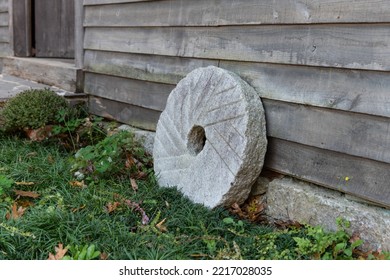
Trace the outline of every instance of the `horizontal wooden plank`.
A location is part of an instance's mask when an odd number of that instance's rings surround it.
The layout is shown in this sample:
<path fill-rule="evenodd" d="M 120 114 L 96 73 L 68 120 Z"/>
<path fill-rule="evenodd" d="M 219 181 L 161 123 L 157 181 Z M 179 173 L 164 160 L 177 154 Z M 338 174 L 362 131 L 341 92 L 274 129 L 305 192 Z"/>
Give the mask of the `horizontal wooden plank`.
<path fill-rule="evenodd" d="M 282 140 L 274 138 L 269 138 L 269 143 L 265 161 L 265 166 L 275 171 L 323 186 L 330 188 L 368 200 L 381 205 L 390 209 L 390 165 L 383 163 L 346 155 L 341 153 L 333 152 Z M 349 180 L 345 180 L 347 176 Z"/>
<path fill-rule="evenodd" d="M 222 2 L 218 0 L 198 0 L 194 1 L 182 0 L 168 0 L 164 1 L 129 3 L 86 7 L 85 14 L 85 26 L 207 26 L 240 25 L 279 24 L 339 23 L 390 22 L 390 2 L 386 0 L 342 0 L 338 1 L 330 0 L 309 0 L 305 1 L 295 0 L 268 0 L 264 1 L 254 0 L 226 0 Z M 113 3 L 117 1 L 105 1 Z"/>
<path fill-rule="evenodd" d="M 237 74 L 251 85 L 264 98 L 315 106 L 368 114 L 379 116 L 390 117 L 390 73 L 388 72 L 327 68 L 284 65 L 256 63 L 246 63 L 226 61 L 220 61 L 219 67 L 227 69 Z"/>
<path fill-rule="evenodd" d="M 172 85 L 150 82 L 124 78 L 92 73 L 85 73 L 84 90 L 85 92 L 93 95 L 134 105 L 159 111 L 164 110 L 169 93 L 173 90 L 174 86 Z"/>
<path fill-rule="evenodd" d="M 0 42 L 5 43 L 9 43 L 10 37 L 9 30 L 8 26 L 3 26 L 1 27 L 0 25 Z"/>
<path fill-rule="evenodd" d="M 0 0 L 0 12 L 7 12 L 9 9 L 9 0 Z"/>
<path fill-rule="evenodd" d="M 377 24 L 373 25 L 285 25 L 276 27 L 271 25 L 259 26 L 199 27 L 171 27 L 149 28 L 86 28 L 84 46 L 88 49 L 173 56 L 244 61 L 278 63 L 360 69 L 383 70 L 390 70 L 390 24 Z"/>
<path fill-rule="evenodd" d="M 272 137 L 321 148 L 370 159 L 390 163 L 390 123 L 389 118 L 378 117 L 361 114 L 295 104 L 266 99 L 262 99 L 265 109 L 267 124 L 267 134 Z"/>
<path fill-rule="evenodd" d="M 85 70 L 98 73 L 148 81 L 165 83 L 176 84 L 193 69 L 210 65 L 218 66 L 235 73 L 245 80 L 264 98 L 349 111 L 375 115 L 379 116 L 390 117 L 390 73 L 377 71 L 353 70 L 329 68 L 324 68 L 256 63 L 245 63 L 234 61 L 221 61 L 162 56 L 86 50 L 85 55 Z"/>
<path fill-rule="evenodd" d="M 8 12 L 0 12 L 0 25 L 1 27 L 8 26 L 9 24 L 9 16 Z"/>
<path fill-rule="evenodd" d="M 89 102 L 89 111 L 93 114 L 124 123 L 143 129 L 148 130 L 155 130 L 161 112 L 140 107 L 107 99 L 91 96 L 90 95 Z"/>
<path fill-rule="evenodd" d="M 145 55 L 139 54 L 123 53 L 87 50 L 86 49 L 84 59 L 84 68 L 86 71 L 134 79 L 173 84 L 177 84 L 186 75 L 191 71 L 197 68 L 211 65 L 218 66 L 218 61 L 213 60 L 197 59 L 174 57 Z"/>
<path fill-rule="evenodd" d="M 158 0 L 84 0 L 84 5 L 100 5 L 107 4 L 120 3 L 137 2 L 154 1 L 160 1 Z"/>

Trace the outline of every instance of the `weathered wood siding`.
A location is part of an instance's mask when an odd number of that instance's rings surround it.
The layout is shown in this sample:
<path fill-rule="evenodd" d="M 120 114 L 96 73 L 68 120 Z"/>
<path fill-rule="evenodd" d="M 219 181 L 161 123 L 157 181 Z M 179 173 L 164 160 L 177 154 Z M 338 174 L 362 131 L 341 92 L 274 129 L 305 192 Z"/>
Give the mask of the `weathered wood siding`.
<path fill-rule="evenodd" d="M 11 48 L 10 44 L 11 36 L 9 24 L 9 1 L 7 0 L 0 0 L 0 56 L 6 56 L 11 54 Z"/>
<path fill-rule="evenodd" d="M 269 147 L 266 159 L 266 168 L 347 193 L 390 208 L 390 0 L 308 0 L 304 1 L 284 0 L 277 1 L 265 0 L 168 0 L 156 1 L 84 0 L 84 41 L 85 91 L 93 95 L 90 103 L 92 112 L 119 120 L 149 130 L 154 130 L 160 113 L 164 108 L 167 97 L 177 82 L 190 71 L 198 67 L 213 65 L 230 70 L 238 74 L 258 91 L 262 98 L 266 113 Z"/>

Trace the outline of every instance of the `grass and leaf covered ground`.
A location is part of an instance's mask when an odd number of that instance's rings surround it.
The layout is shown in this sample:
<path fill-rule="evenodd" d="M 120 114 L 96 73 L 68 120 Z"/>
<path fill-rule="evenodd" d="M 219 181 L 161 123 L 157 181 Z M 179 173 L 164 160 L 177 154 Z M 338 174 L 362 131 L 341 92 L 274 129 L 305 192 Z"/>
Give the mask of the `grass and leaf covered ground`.
<path fill-rule="evenodd" d="M 293 224 L 284 229 L 278 229 L 269 224 L 256 224 L 244 219 L 226 209 L 219 208 L 211 210 L 190 201 L 174 188 L 160 188 L 153 173 L 151 158 L 135 143 L 133 137 L 127 132 L 122 132 L 103 139 L 99 142 L 76 151 L 66 150 L 58 141 L 48 140 L 39 142 L 4 134 L 0 138 L 0 259 L 189 259 L 312 259 L 387 258 L 384 254 L 358 254 L 356 247 L 362 243 L 359 239 L 353 240 L 342 228 L 348 226 L 345 221 L 340 220 L 340 232 L 328 233 L 320 228 Z"/>

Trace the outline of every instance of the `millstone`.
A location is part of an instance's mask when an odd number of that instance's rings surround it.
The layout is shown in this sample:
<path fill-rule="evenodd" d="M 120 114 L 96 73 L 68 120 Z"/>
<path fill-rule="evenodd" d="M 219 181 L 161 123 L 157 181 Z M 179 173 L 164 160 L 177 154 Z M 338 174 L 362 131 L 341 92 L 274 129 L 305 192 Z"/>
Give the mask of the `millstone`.
<path fill-rule="evenodd" d="M 218 206 L 230 206 L 235 202 L 240 204 L 247 199 L 252 185 L 259 175 L 262 168 L 267 145 L 264 110 L 260 99 L 255 90 L 235 74 L 213 66 L 198 68 L 182 79 L 168 97 L 167 104 L 158 121 L 153 151 L 155 172 L 160 186 L 175 186 L 193 201 L 211 208 Z"/>

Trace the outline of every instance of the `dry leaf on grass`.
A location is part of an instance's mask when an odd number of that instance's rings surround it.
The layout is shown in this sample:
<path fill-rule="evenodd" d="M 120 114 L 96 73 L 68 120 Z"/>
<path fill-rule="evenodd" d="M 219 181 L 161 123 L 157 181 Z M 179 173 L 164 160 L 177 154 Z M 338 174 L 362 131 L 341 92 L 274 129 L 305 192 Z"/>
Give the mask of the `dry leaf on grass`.
<path fill-rule="evenodd" d="M 163 232 L 163 233 L 168 231 L 167 228 L 164 224 L 166 222 L 166 218 L 164 218 L 164 219 L 155 225 L 157 229 L 161 232 Z"/>
<path fill-rule="evenodd" d="M 15 201 L 12 207 L 11 213 L 7 212 L 6 215 L 6 219 L 8 220 L 13 219 L 17 219 L 21 217 L 24 213 L 26 209 L 27 208 L 25 208 L 21 206 L 18 207 L 16 203 Z"/>
<path fill-rule="evenodd" d="M 16 185 L 23 186 L 31 186 L 35 184 L 34 182 L 26 182 L 22 181 L 24 182 L 15 182 Z"/>
<path fill-rule="evenodd" d="M 61 243 L 59 243 L 57 248 L 56 246 L 55 249 L 56 254 L 54 255 L 51 253 L 49 253 L 48 261 L 49 260 L 60 260 L 64 257 L 68 250 L 67 248 L 63 248 L 63 244 Z"/>
<path fill-rule="evenodd" d="M 70 181 L 69 184 L 73 187 L 85 188 L 88 186 L 84 183 L 84 179 L 83 181 Z"/>
<path fill-rule="evenodd" d="M 107 213 L 110 213 L 116 210 L 121 204 L 121 203 L 116 201 L 114 202 L 109 202 L 106 206 Z"/>
<path fill-rule="evenodd" d="M 138 189 L 138 185 L 135 179 L 131 178 L 130 180 L 132 188 L 136 193 Z"/>
<path fill-rule="evenodd" d="M 23 197 L 38 198 L 40 195 L 38 193 L 30 191 L 14 190 L 15 194 L 19 196 Z"/>

